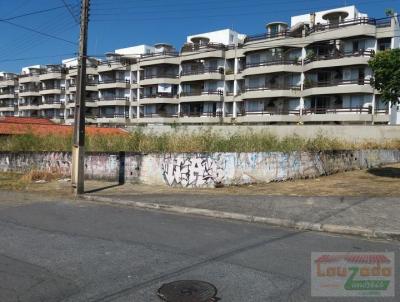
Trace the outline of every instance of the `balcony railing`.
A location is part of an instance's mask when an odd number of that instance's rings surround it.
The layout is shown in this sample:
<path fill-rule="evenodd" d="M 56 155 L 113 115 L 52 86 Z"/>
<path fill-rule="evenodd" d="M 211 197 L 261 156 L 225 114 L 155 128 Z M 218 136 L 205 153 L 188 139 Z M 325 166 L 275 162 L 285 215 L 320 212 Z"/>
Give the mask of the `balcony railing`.
<path fill-rule="evenodd" d="M 179 52 L 173 51 L 164 51 L 162 52 L 158 52 L 147 54 L 145 54 L 141 55 L 141 58 L 160 57 L 167 56 L 171 57 L 175 57 L 179 56 Z"/>
<path fill-rule="evenodd" d="M 273 90 L 300 90 L 301 88 L 301 86 L 300 85 L 282 84 L 272 84 L 270 85 L 263 86 L 257 87 L 246 87 L 245 90 L 246 92 L 253 91 Z"/>
<path fill-rule="evenodd" d="M 391 19 L 393 18 L 389 17 L 384 18 L 376 19 L 375 18 L 375 23 L 376 27 L 380 28 L 387 27 L 391 27 Z"/>
<path fill-rule="evenodd" d="M 282 31 L 275 33 L 267 33 L 252 35 L 247 36 L 245 40 L 245 42 L 249 42 L 253 41 L 269 39 L 278 38 L 285 38 L 290 36 L 290 31 L 288 30 L 284 31 Z"/>
<path fill-rule="evenodd" d="M 50 74 L 55 73 L 62 74 L 66 74 L 67 70 L 64 68 L 59 68 L 55 69 L 46 69 L 41 72 L 41 74 Z"/>
<path fill-rule="evenodd" d="M 152 118 L 156 117 L 169 118 L 178 117 L 178 113 L 172 114 L 174 113 L 161 112 L 157 112 L 159 113 L 144 113 L 142 116 L 146 118 Z"/>
<path fill-rule="evenodd" d="M 215 112 L 188 112 L 184 111 L 180 113 L 180 117 L 222 117 L 222 113 L 221 111 Z"/>
<path fill-rule="evenodd" d="M 179 76 L 178 74 L 164 73 L 160 73 L 158 74 L 144 75 L 141 80 L 151 79 L 158 78 L 178 78 Z"/>
<path fill-rule="evenodd" d="M 43 87 L 43 86 L 39 88 L 40 91 L 49 90 L 60 90 L 64 91 L 65 89 L 65 87 L 63 86 L 56 85 L 52 86 L 47 86 Z"/>
<path fill-rule="evenodd" d="M 98 64 L 101 66 L 108 65 L 110 68 L 112 65 L 116 65 L 116 64 L 124 66 L 128 66 L 136 63 L 137 61 L 137 59 L 129 58 L 118 58 L 114 59 L 111 59 L 102 61 Z"/>
<path fill-rule="evenodd" d="M 142 95 L 140 96 L 141 100 L 143 98 L 177 98 L 178 96 L 178 95 L 170 93 L 158 93 L 154 94 L 148 94 Z"/>
<path fill-rule="evenodd" d="M 302 109 L 302 111 L 303 115 L 312 114 L 332 114 L 347 113 L 372 114 L 372 107 L 368 108 L 369 107 L 317 107 L 313 108 L 306 108 Z"/>
<path fill-rule="evenodd" d="M 194 75 L 206 74 L 211 73 L 215 73 L 224 74 L 224 68 L 222 67 L 220 68 L 203 68 L 192 70 L 184 70 L 181 72 L 181 76 Z"/>
<path fill-rule="evenodd" d="M 259 67 L 277 65 L 301 65 L 301 60 L 300 62 L 297 58 L 295 59 L 289 59 L 281 58 L 283 59 L 279 59 L 268 61 L 253 63 L 247 63 L 245 66 L 245 68 Z"/>
<path fill-rule="evenodd" d="M 44 72 L 41 71 L 37 71 L 39 72 L 29 73 L 19 75 L 20 79 L 21 78 L 27 77 L 38 76 Z"/>
<path fill-rule="evenodd" d="M 372 18 L 364 17 L 360 17 L 362 18 L 350 19 L 339 22 L 337 22 L 322 24 L 319 23 L 315 25 L 308 30 L 308 34 L 313 33 L 319 31 L 323 31 L 329 29 L 335 29 L 340 28 L 357 25 L 367 24 L 372 25 L 376 25 L 376 20 Z"/>
<path fill-rule="evenodd" d="M 110 96 L 107 96 L 99 98 L 99 101 L 129 101 L 129 97 L 124 97 Z"/>
<path fill-rule="evenodd" d="M 96 117 L 101 118 L 129 118 L 129 113 L 101 113 Z"/>
<path fill-rule="evenodd" d="M 13 108 L 16 106 L 13 104 L 4 104 L 0 103 L 0 108 Z"/>
<path fill-rule="evenodd" d="M 39 87 L 33 87 L 31 88 L 27 88 L 21 89 L 20 88 L 19 93 L 34 92 L 39 92 Z"/>
<path fill-rule="evenodd" d="M 1 90 L 0 95 L 11 95 L 9 94 L 16 96 L 16 93 L 13 91 L 2 91 Z"/>
<path fill-rule="evenodd" d="M 305 64 L 315 61 L 328 60 L 345 58 L 350 57 L 371 57 L 376 53 L 372 50 L 358 50 L 360 51 L 344 52 L 335 52 L 330 54 L 322 55 L 312 55 L 306 58 L 304 61 Z"/>
<path fill-rule="evenodd" d="M 324 81 L 317 82 L 306 80 L 304 83 L 304 89 L 306 89 L 318 87 L 328 87 L 332 86 L 349 85 L 366 85 L 371 83 L 371 79 L 353 79 L 351 80 L 344 80 Z"/>
<path fill-rule="evenodd" d="M 46 104 L 48 105 L 57 104 L 61 104 L 64 103 L 60 101 L 62 100 L 44 100 L 41 104 L 42 105 Z"/>
<path fill-rule="evenodd" d="M 210 95 L 218 95 L 222 96 L 223 95 L 223 91 L 221 90 L 210 90 L 206 91 L 197 91 L 185 92 L 181 92 L 180 96 L 193 96 Z"/>
<path fill-rule="evenodd" d="M 100 80 L 99 79 L 98 84 L 102 84 L 119 83 L 124 83 L 129 84 L 130 82 L 130 80 L 128 79 L 102 79 L 104 80 Z"/>
<path fill-rule="evenodd" d="M 238 113 L 238 115 L 248 116 L 249 115 L 300 115 L 300 109 L 284 109 L 272 108 L 268 108 L 270 109 L 258 110 L 245 110 Z"/>
<path fill-rule="evenodd" d="M 182 47 L 181 51 L 182 53 L 187 52 L 195 52 L 203 50 L 223 50 L 225 49 L 225 45 L 221 43 L 209 43 L 203 44 L 191 43 L 187 43 Z"/>
<path fill-rule="evenodd" d="M 99 81 L 87 81 L 86 84 L 86 86 L 97 86 L 99 83 Z M 75 81 L 74 83 L 70 83 L 69 86 L 70 87 L 76 87 L 77 85 L 77 84 Z"/>

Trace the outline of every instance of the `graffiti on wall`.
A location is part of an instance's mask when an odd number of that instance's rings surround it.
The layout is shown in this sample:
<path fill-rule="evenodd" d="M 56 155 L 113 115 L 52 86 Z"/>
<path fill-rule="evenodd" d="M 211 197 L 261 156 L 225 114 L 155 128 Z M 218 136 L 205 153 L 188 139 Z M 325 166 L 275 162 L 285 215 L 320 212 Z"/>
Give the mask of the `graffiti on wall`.
<path fill-rule="evenodd" d="M 224 174 L 223 162 L 221 158 L 214 158 L 209 156 L 193 155 L 195 156 L 187 155 L 176 156 L 165 156 L 162 165 L 162 172 L 165 182 L 170 186 L 195 187 L 213 186 L 223 182 Z"/>

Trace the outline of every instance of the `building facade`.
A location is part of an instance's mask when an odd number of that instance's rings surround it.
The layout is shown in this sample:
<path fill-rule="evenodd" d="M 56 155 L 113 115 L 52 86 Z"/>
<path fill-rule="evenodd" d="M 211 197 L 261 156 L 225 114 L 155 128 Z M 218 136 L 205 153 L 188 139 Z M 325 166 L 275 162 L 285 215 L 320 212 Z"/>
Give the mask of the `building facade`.
<path fill-rule="evenodd" d="M 104 60 L 88 59 L 86 96 L 87 123 L 121 126 L 127 125 L 160 123 L 171 124 L 297 124 L 330 123 L 385 124 L 390 123 L 391 107 L 370 84 L 373 75 L 367 61 L 377 52 L 400 47 L 400 31 L 398 14 L 380 19 L 370 18 L 352 6 L 291 17 L 290 25 L 284 22 L 275 22 L 267 24 L 265 33 L 258 35 L 244 35 L 228 29 L 190 36 L 179 52 L 164 42 L 153 46 L 141 45 L 117 50 L 106 55 Z M 63 123 L 72 124 L 76 97 L 77 60 L 65 60 L 59 65 L 35 66 L 24 68 L 21 75 L 0 72 L 0 116 L 6 115 L 47 117 Z"/>

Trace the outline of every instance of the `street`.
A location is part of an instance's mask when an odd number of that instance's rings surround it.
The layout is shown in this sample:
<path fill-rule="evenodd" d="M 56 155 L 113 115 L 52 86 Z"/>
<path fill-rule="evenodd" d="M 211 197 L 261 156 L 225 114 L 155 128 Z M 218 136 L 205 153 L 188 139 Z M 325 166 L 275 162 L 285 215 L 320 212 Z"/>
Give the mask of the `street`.
<path fill-rule="evenodd" d="M 161 301 L 155 293 L 162 284 L 176 280 L 190 279 L 207 281 L 215 285 L 222 302 L 259 301 L 399 301 L 395 298 L 376 299 L 358 298 L 310 298 L 310 252 L 328 251 L 333 252 L 381 252 L 392 251 L 396 253 L 396 265 L 399 261 L 398 255 L 400 244 L 396 242 L 370 241 L 361 238 L 336 236 L 319 233 L 298 231 L 253 224 L 140 210 L 128 207 L 62 199 L 56 197 L 0 192 L 0 301 L 62 301 L 66 302 L 91 301 Z M 399 289 L 397 281 L 396 294 Z"/>

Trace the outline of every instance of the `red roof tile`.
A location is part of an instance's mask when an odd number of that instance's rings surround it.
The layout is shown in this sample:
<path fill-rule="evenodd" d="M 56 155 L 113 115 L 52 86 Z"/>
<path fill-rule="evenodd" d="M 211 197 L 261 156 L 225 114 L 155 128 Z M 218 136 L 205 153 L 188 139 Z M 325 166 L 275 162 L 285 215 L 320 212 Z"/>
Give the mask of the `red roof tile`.
<path fill-rule="evenodd" d="M 61 125 L 53 123 L 49 120 L 45 119 L 23 118 L 16 117 L 10 118 L 0 119 L 0 135 L 13 135 L 26 134 L 31 133 L 35 135 L 40 135 L 42 136 L 50 134 L 61 135 L 71 135 L 73 131 L 73 127 L 68 125 Z M 128 132 L 125 130 L 118 128 L 107 128 L 103 127 L 87 126 L 86 129 L 86 133 L 89 135 L 126 135 Z"/>
<path fill-rule="evenodd" d="M 42 118 L 38 118 L 20 117 L 0 117 L 0 123 L 9 123 L 28 124 L 37 124 L 54 125 L 55 123 L 48 119 Z"/>

